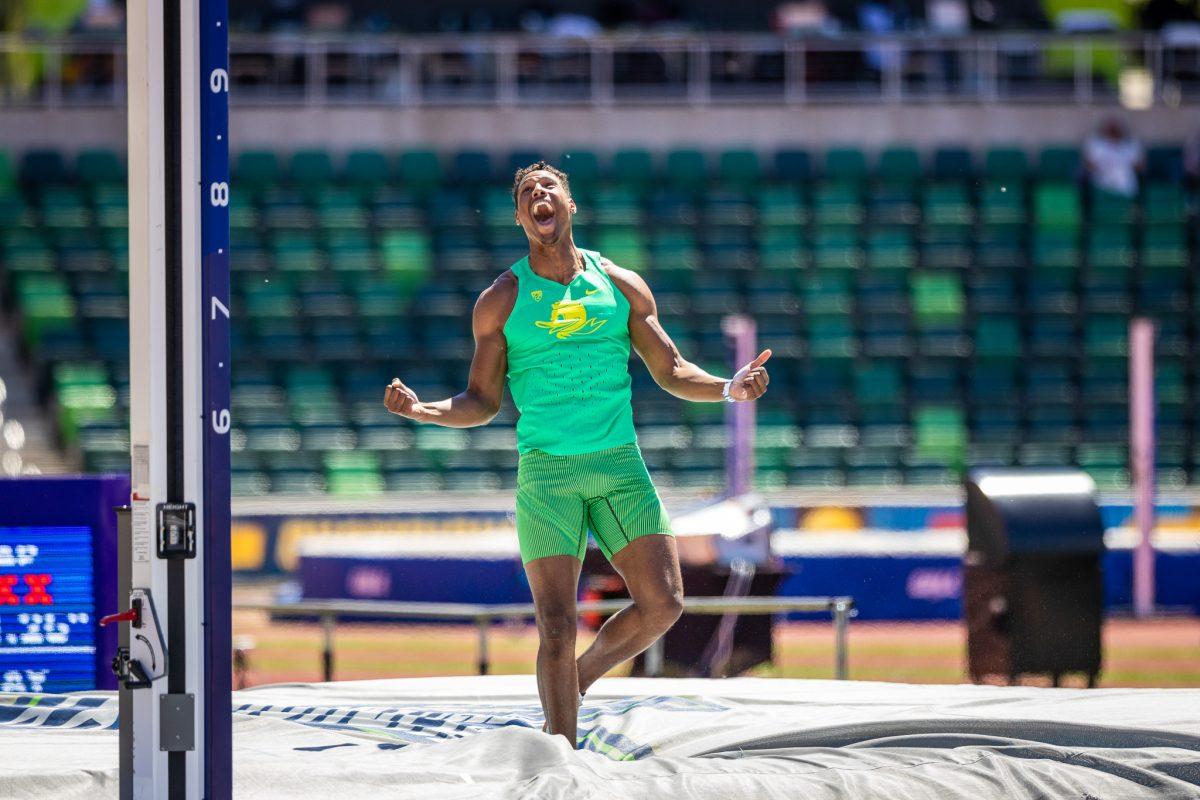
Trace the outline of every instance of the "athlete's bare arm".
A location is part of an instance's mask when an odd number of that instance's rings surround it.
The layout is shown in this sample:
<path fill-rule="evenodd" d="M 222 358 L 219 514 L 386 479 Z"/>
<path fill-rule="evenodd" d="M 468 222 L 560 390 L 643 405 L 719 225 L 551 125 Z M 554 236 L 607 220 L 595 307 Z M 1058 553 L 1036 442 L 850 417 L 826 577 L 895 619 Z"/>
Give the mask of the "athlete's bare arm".
<path fill-rule="evenodd" d="M 660 387 L 675 396 L 692 401 L 722 401 L 725 379 L 712 375 L 684 358 L 659 321 L 654 297 L 647 284 L 639 275 L 604 259 L 601 263 L 606 272 L 630 303 L 629 331 L 632 345 Z M 733 376 L 730 394 L 737 401 L 757 399 L 765 393 L 769 379 L 765 364 L 772 351 L 764 350 L 756 359 L 743 367 Z"/>
<path fill-rule="evenodd" d="M 421 402 L 413 391 L 396 378 L 385 389 L 384 405 L 391 412 L 410 419 L 450 427 L 471 427 L 485 424 L 495 417 L 501 406 L 505 378 L 507 371 L 507 350 L 503 329 L 516 299 L 517 281 L 511 271 L 506 271 L 481 293 L 473 309 L 472 324 L 475 347 L 466 390 L 450 398 L 434 402 Z"/>

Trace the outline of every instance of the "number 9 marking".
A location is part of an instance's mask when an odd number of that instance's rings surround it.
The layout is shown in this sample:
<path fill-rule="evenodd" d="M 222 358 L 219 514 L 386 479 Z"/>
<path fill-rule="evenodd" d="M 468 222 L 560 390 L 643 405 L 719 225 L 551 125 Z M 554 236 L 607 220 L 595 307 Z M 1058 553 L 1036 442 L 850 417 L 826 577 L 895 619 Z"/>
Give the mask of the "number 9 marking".
<path fill-rule="evenodd" d="M 219 413 L 213 410 L 212 419 L 213 430 L 219 434 L 225 434 L 229 432 L 231 425 L 231 417 L 228 409 L 222 409 Z"/>

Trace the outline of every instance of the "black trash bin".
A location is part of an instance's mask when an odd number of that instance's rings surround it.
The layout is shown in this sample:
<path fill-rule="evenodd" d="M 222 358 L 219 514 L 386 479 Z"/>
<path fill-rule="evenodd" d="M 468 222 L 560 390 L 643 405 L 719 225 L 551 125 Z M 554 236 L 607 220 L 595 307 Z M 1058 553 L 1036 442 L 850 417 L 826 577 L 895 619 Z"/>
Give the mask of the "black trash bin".
<path fill-rule="evenodd" d="M 964 613 L 968 635 L 968 672 L 976 684 L 991 675 L 1003 676 L 1011 683 L 1027 673 L 1049 674 L 1056 686 L 1064 673 L 1083 672 L 1094 687 L 1101 669 L 1102 578 L 1103 528 L 1095 497 L 1095 483 L 1084 473 L 1074 470 L 1012 470 L 990 469 L 971 471 L 966 482 L 967 551 L 964 564 Z"/>

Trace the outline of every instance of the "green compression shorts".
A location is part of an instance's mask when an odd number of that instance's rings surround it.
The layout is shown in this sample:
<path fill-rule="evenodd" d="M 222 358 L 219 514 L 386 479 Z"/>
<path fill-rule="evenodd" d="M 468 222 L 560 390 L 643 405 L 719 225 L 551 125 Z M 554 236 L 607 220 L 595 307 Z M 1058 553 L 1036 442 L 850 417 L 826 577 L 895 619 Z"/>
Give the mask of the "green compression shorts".
<path fill-rule="evenodd" d="M 630 443 L 598 451 L 561 456 L 534 449 L 520 454 L 518 465 L 516 504 L 516 526 L 523 563 L 551 555 L 570 555 L 582 560 L 587 547 L 587 533 L 590 529 L 605 557 L 609 559 L 636 538 L 653 534 L 673 535 L 669 518 L 653 485 L 637 444 Z"/>

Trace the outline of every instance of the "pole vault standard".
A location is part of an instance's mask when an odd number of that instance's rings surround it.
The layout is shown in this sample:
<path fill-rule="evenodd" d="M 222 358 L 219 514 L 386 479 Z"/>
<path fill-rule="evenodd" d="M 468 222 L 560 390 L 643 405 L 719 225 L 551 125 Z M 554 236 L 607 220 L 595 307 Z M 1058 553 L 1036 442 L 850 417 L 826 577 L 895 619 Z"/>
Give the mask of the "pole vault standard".
<path fill-rule="evenodd" d="M 230 462 L 230 378 L 228 231 L 228 61 L 226 0 L 132 0 L 127 4 L 129 215 L 130 225 L 131 530 L 129 599 L 121 598 L 122 620 L 130 625 L 129 645 L 113 660 L 130 713 L 119 720 L 122 757 L 121 797 L 136 800 L 226 800 L 231 797 Z"/>

